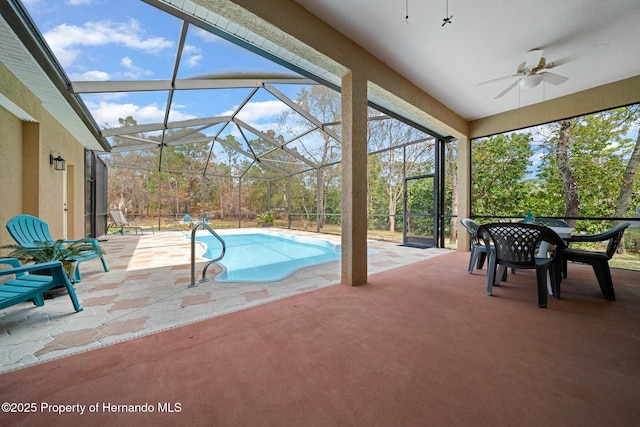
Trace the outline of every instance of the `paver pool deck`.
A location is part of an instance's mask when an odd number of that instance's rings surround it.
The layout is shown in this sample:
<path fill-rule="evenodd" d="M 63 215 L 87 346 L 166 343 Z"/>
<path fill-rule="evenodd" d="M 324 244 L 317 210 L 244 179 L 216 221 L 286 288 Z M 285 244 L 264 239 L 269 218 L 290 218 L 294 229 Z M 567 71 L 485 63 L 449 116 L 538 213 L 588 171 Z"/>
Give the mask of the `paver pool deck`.
<path fill-rule="evenodd" d="M 105 258 L 110 271 L 104 273 L 99 260 L 82 263 L 82 282 L 75 284 L 76 293 L 84 310 L 76 314 L 67 293 L 45 300 L 44 307 L 36 307 L 30 301 L 0 311 L 0 373 L 147 335 L 328 286 L 340 284 L 340 260 L 300 269 L 280 281 L 252 283 L 207 281 L 195 287 L 188 287 L 191 281 L 190 244 L 185 232 L 160 232 L 153 234 L 138 235 L 130 233 L 106 236 L 101 244 L 105 252 Z M 368 247 L 375 251 L 368 256 L 368 274 L 388 270 L 452 251 L 434 248 L 424 249 L 401 246 L 397 243 L 369 240 Z M 271 230 L 313 237 L 340 243 L 340 236 L 279 229 Z M 207 260 L 199 257 L 196 263 L 196 275 L 199 280 Z M 213 265 L 208 269 L 207 277 L 212 278 L 221 270 L 219 266 Z M 204 248 L 198 245 L 196 255 L 203 254 Z"/>

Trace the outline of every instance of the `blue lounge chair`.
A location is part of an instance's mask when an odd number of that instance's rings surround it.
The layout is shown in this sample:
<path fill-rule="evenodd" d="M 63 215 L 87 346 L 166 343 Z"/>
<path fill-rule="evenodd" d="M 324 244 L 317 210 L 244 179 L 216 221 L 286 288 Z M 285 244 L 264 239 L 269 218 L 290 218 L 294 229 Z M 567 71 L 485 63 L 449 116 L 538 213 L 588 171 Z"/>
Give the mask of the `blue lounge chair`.
<path fill-rule="evenodd" d="M 0 310 L 25 301 L 32 300 L 36 306 L 44 306 L 44 301 L 43 292 L 63 285 L 67 290 L 76 312 L 79 312 L 83 310 L 78 301 L 75 291 L 68 278 L 64 270 L 60 261 L 28 265 L 22 266 L 17 258 L 1 258 L 0 264 L 7 264 L 12 267 L 0 269 L 0 276 L 15 275 L 15 278 L 4 282 L 0 284 Z M 29 272 L 37 271 L 46 270 L 50 271 L 51 276 L 29 274 Z"/>
<path fill-rule="evenodd" d="M 7 230 L 19 246 L 27 248 L 34 248 L 38 247 L 38 242 L 55 242 L 49 231 L 48 226 L 45 222 L 33 216 L 25 214 L 21 214 L 12 218 L 6 225 Z M 101 260 L 105 272 L 109 271 L 104 259 L 97 240 L 95 239 L 86 239 L 95 249 L 95 251 L 86 253 L 76 259 L 76 267 L 73 278 L 76 283 L 81 281 L 79 265 L 82 262 L 98 258 Z M 66 240 L 65 243 L 72 243 L 78 240 Z"/>

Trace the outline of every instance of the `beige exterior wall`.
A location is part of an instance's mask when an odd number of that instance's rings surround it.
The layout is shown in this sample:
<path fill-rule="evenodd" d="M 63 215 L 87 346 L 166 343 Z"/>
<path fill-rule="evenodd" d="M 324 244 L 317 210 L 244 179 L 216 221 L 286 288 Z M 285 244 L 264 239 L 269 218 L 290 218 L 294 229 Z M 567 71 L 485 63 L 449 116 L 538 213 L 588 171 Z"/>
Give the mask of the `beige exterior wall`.
<path fill-rule="evenodd" d="M 36 122 L 24 121 L 0 106 L 0 184 L 3 190 L 0 213 L 0 244 L 10 244 L 14 243 L 4 226 L 10 218 L 20 213 L 27 213 L 38 217 L 48 223 L 53 238 L 84 238 L 84 147 L 43 108 L 38 98 L 32 93 L 0 62 L 0 92 L 12 103 L 33 118 Z M 65 173 L 54 170 L 50 164 L 49 157 L 51 152 L 60 152 L 67 164 L 66 176 L 67 180 L 68 206 L 66 226 L 67 232 L 64 237 L 63 185 Z"/>
<path fill-rule="evenodd" d="M 2 194 L 0 202 L 0 244 L 6 244 L 13 243 L 4 226 L 10 218 L 12 213 L 22 209 L 22 144 L 13 143 L 13 141 L 22 141 L 22 121 L 0 106 L 0 185 L 2 188 Z M 0 69 L 0 80 L 4 80 Z"/>

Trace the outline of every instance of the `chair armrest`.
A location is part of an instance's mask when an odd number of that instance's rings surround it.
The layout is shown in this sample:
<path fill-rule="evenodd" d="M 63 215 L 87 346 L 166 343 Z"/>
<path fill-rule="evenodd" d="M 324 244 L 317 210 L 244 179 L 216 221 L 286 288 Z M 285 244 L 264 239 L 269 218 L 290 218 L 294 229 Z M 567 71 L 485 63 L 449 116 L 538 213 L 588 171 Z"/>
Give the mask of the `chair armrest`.
<path fill-rule="evenodd" d="M 90 244 L 91 244 L 92 248 L 99 254 L 103 253 L 98 241 L 96 238 L 88 238 L 84 239 L 80 239 L 85 241 Z M 71 244 L 79 242 L 81 240 L 64 240 L 64 243 L 71 243 Z"/>
<path fill-rule="evenodd" d="M 27 272 L 44 270 L 58 267 L 62 269 L 62 263 L 59 261 L 54 261 L 52 262 L 42 263 L 26 265 L 23 265 L 17 268 L 4 269 L 0 270 L 0 276 L 5 275 L 13 274 L 17 274 Z"/>
<path fill-rule="evenodd" d="M 604 233 L 594 234 L 576 234 L 571 236 L 566 240 L 569 242 L 597 242 L 606 241 L 614 237 L 617 233 L 617 231 L 613 233 L 609 231 Z"/>
<path fill-rule="evenodd" d="M 7 264 L 12 266 L 12 268 L 18 268 L 22 266 L 22 265 L 18 259 L 16 258 L 0 258 L 0 264 Z"/>

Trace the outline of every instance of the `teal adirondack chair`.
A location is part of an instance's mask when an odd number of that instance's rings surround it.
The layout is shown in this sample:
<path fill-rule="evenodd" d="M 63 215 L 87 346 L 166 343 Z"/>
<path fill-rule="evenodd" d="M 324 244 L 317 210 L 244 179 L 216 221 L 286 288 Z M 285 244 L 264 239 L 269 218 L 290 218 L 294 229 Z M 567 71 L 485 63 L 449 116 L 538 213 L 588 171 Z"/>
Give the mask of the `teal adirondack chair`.
<path fill-rule="evenodd" d="M 19 246 L 29 248 L 35 248 L 39 245 L 35 242 L 52 242 L 56 241 L 51 237 L 48 226 L 45 222 L 36 217 L 26 214 L 21 214 L 10 219 L 6 225 L 7 230 Z M 90 241 L 91 245 L 96 248 L 96 252 L 89 252 L 76 259 L 76 268 L 74 274 L 74 281 L 77 283 L 81 281 L 80 270 L 80 263 L 86 261 L 98 258 L 101 260 L 105 272 L 109 271 L 99 247 L 99 242 L 95 239 L 85 239 Z M 76 240 L 66 240 L 65 243 L 71 243 L 76 242 Z"/>
<path fill-rule="evenodd" d="M 78 300 L 74 289 L 64 271 L 61 262 L 59 261 L 29 265 L 21 265 L 18 259 L 14 258 L 0 258 L 0 264 L 8 264 L 11 268 L 4 268 L 0 269 L 0 274 L 4 280 L 6 276 L 14 275 L 14 278 L 4 281 L 0 283 L 0 310 L 25 301 L 32 300 L 36 306 L 44 306 L 44 301 L 43 292 L 63 285 L 67 290 L 75 310 L 79 312 L 83 310 Z M 48 270 L 50 276 L 30 274 L 31 272 Z"/>

